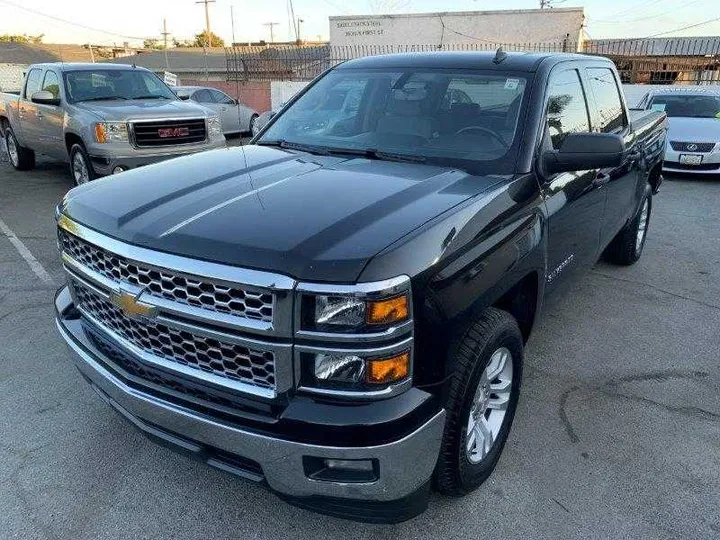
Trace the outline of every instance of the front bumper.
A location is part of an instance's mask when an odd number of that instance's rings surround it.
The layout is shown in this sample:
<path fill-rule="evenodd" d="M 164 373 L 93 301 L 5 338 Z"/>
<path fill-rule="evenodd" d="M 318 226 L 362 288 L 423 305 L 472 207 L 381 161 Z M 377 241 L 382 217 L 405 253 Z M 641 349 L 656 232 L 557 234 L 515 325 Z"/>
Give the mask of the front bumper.
<path fill-rule="evenodd" d="M 711 152 L 691 152 L 675 151 L 668 145 L 665 154 L 663 166 L 663 170 L 667 172 L 680 173 L 705 174 L 707 175 L 720 174 L 720 144 L 716 144 L 715 149 Z M 702 160 L 700 164 L 694 165 L 680 163 L 680 154 L 685 155 L 691 155 L 702 156 Z"/>
<path fill-rule="evenodd" d="M 201 144 L 196 144 L 180 149 L 176 147 L 170 147 L 155 149 L 149 151 L 145 149 L 135 151 L 129 154 L 124 152 L 116 154 L 103 149 L 102 153 L 96 150 L 90 149 L 90 157 L 93 168 L 97 174 L 102 176 L 111 174 L 114 168 L 119 166 L 125 169 L 131 169 L 186 155 L 228 146 L 224 138 L 210 140 Z"/>
<path fill-rule="evenodd" d="M 89 339 L 80 320 L 65 317 L 73 305 L 69 292 L 63 287 L 56 297 L 56 323 L 61 334 L 73 352 L 76 366 L 98 394 L 128 420 L 153 439 L 205 462 L 210 465 L 256 482 L 263 482 L 281 497 L 294 504 L 341 517 L 378 522 L 396 522 L 411 518 L 426 509 L 429 490 L 429 482 L 438 456 L 445 418 L 444 410 L 437 411 L 415 430 L 396 440 L 368 446 L 346 446 L 301 442 L 267 435 L 211 417 L 142 392 L 128 385 L 103 365 L 107 360 Z M 370 482 L 342 482 L 318 480 L 309 477 L 305 468 L 308 459 L 376 460 L 377 466 L 377 480 Z"/>

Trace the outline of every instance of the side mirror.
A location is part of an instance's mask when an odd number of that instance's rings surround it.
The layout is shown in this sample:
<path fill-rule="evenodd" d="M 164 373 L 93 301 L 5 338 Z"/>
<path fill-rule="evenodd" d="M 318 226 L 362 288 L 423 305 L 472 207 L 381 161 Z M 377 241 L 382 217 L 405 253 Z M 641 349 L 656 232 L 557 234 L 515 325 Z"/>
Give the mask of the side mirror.
<path fill-rule="evenodd" d="M 547 173 L 554 173 L 592 169 L 597 168 L 616 167 L 621 164 L 625 153 L 625 145 L 621 136 L 615 134 L 595 133 L 569 133 L 564 139 L 559 150 L 546 151 L 543 155 L 544 168 Z"/>
<path fill-rule="evenodd" d="M 190 99 L 190 96 L 188 95 L 180 95 L 178 96 L 180 100 L 184 100 L 185 101 Z"/>
<path fill-rule="evenodd" d="M 56 105 L 56 106 L 60 104 L 60 99 L 55 97 L 51 92 L 47 91 L 39 91 L 31 94 L 31 101 L 35 103 L 41 104 L 52 105 Z"/>

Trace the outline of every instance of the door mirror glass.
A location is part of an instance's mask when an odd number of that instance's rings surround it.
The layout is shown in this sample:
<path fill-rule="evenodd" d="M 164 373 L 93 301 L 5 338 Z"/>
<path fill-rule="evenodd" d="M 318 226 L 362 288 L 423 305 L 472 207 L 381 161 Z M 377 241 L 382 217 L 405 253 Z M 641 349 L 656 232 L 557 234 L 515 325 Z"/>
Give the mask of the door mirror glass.
<path fill-rule="evenodd" d="M 55 97 L 52 92 L 44 90 L 36 92 L 32 94 L 31 99 L 32 102 L 40 104 L 55 105 L 60 105 L 60 99 Z"/>
<path fill-rule="evenodd" d="M 570 171 L 577 171 L 597 168 L 618 167 L 622 162 L 625 151 L 625 145 L 621 136 L 616 134 L 602 133 L 567 133 L 564 138 L 558 150 L 548 150 L 543 155 L 544 167 L 547 173 L 556 173 Z"/>

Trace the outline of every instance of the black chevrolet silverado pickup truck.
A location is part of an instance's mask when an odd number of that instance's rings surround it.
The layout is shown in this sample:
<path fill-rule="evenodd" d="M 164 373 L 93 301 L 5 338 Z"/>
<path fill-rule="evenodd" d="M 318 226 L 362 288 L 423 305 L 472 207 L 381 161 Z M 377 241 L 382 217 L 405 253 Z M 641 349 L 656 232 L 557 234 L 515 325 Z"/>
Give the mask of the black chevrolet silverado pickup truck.
<path fill-rule="evenodd" d="M 547 294 L 571 271 L 592 265 L 601 256 L 624 266 L 639 260 L 646 238 L 654 194 L 659 189 L 665 138 L 664 113 L 628 113 L 613 64 L 606 59 L 564 54 L 498 53 L 444 53 L 393 55 L 349 61 L 323 74 L 284 107 L 248 146 L 215 150 L 133 170 L 72 189 L 57 208 L 59 247 L 69 283 L 56 295 L 57 325 L 84 377 L 107 403 L 151 438 L 223 470 L 265 485 L 289 502 L 333 515 L 376 522 L 399 522 L 425 510 L 431 485 L 442 494 L 462 495 L 476 488 L 492 473 L 508 436 L 520 393 L 524 348 Z"/>

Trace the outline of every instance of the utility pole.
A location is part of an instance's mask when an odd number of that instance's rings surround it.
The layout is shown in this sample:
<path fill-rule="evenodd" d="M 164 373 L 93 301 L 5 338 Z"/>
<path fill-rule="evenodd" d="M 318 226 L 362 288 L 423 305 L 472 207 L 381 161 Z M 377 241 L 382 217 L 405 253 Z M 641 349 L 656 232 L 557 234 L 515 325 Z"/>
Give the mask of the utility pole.
<path fill-rule="evenodd" d="M 294 8 L 292 0 L 288 0 L 290 9 L 290 11 L 292 18 L 293 27 L 295 32 L 295 37 L 297 41 L 298 39 L 298 30 L 296 25 L 295 24 L 295 17 Z"/>
<path fill-rule="evenodd" d="M 266 26 L 270 28 L 270 43 L 274 43 L 274 26 L 278 25 L 280 23 L 274 22 L 267 22 L 269 23 L 264 23 L 264 26 Z"/>
<path fill-rule="evenodd" d="M 167 30 L 166 18 L 163 18 L 163 30 L 161 33 L 162 37 L 163 35 L 163 40 L 164 48 L 167 49 L 168 43 L 168 37 L 170 34 Z"/>
<path fill-rule="evenodd" d="M 301 26 L 300 26 L 304 21 L 304 19 L 298 17 L 297 20 L 297 31 L 296 29 L 297 42 L 300 42 L 301 40 L 301 32 L 300 30 Z"/>
<path fill-rule="evenodd" d="M 207 47 L 211 46 L 211 40 L 210 35 L 211 37 L 210 23 L 209 8 L 209 4 L 215 2 L 215 0 L 202 0 L 194 2 L 197 4 L 204 4 L 206 23 L 206 31 Z"/>
<path fill-rule="evenodd" d="M 231 24 L 232 39 L 231 46 L 235 47 L 234 46 L 235 40 L 234 19 L 234 14 L 233 7 L 232 5 L 230 6 Z"/>

